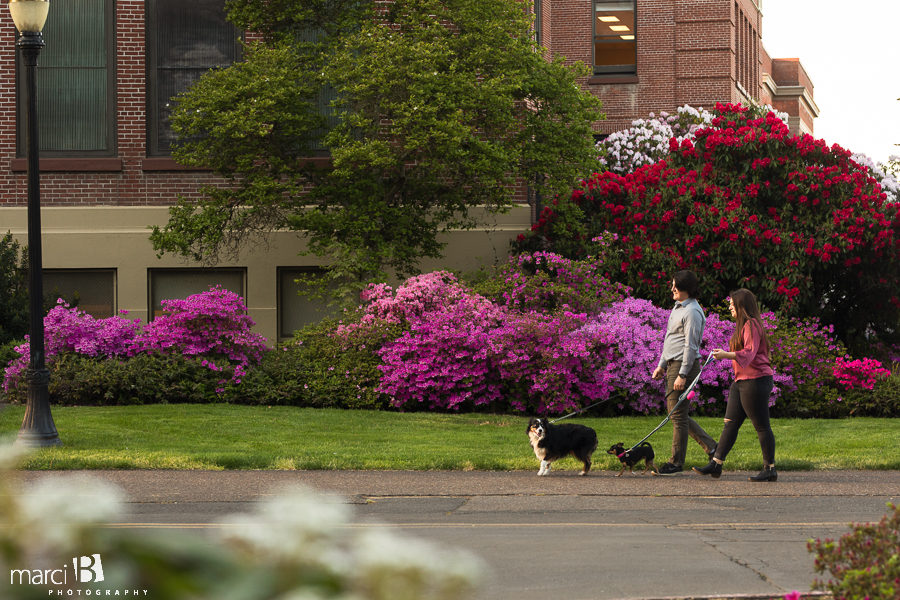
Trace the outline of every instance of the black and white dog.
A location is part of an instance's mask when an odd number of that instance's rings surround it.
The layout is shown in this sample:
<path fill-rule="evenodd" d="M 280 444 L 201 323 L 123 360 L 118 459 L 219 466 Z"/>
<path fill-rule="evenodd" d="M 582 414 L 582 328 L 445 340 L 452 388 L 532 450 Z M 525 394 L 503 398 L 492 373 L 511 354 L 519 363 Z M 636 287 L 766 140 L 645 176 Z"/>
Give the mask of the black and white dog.
<path fill-rule="evenodd" d="M 598 443 L 596 433 L 591 427 L 575 424 L 551 425 L 548 420 L 541 418 L 532 418 L 529 423 L 527 431 L 530 442 L 536 456 L 540 461 L 539 477 L 548 474 L 553 461 L 572 455 L 585 465 L 580 475 L 584 476 L 590 471 L 592 454 L 596 450 Z"/>

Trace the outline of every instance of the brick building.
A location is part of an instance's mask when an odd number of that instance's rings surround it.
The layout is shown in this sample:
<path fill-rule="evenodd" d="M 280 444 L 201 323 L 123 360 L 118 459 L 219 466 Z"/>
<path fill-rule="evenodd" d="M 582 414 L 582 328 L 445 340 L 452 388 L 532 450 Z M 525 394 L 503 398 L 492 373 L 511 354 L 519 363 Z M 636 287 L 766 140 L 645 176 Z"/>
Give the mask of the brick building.
<path fill-rule="evenodd" d="M 632 120 L 665 110 L 671 113 L 683 104 L 711 108 L 717 102 L 747 102 L 751 100 L 770 105 L 790 115 L 792 131 L 811 133 L 818 110 L 814 102 L 812 83 L 797 59 L 770 59 L 762 45 L 761 38 L 763 15 L 759 0 L 536 0 L 537 31 L 543 45 L 551 51 L 592 66 L 593 75 L 584 82 L 584 87 L 603 101 L 607 119 L 597 124 L 598 134 L 605 134 L 628 127 Z"/>
<path fill-rule="evenodd" d="M 199 185 L 216 180 L 212 173 L 182 168 L 168 154 L 172 136 L 167 124 L 169 100 L 209 68 L 229 64 L 239 58 L 238 32 L 225 21 L 221 0 L 53 0 L 44 35 L 46 46 L 39 59 L 38 86 L 41 152 L 41 188 L 45 290 L 67 296 L 78 291 L 81 307 L 100 317 L 122 310 L 145 320 L 153 316 L 163 298 L 182 297 L 216 282 L 243 295 L 260 332 L 270 339 L 289 336 L 295 328 L 318 317 L 314 306 L 296 295 L 295 274 L 316 267 L 315 258 L 297 256 L 303 245 L 294 233 L 274 233 L 267 247 L 248 249 L 242 256 L 211 268 L 169 256 L 157 257 L 148 240 L 148 226 L 167 222 L 169 206 L 176 196 L 196 196 Z M 551 51 L 593 66 L 593 74 L 582 85 L 603 100 L 607 119 L 596 124 L 598 135 L 623 128 L 634 119 L 682 105 L 711 106 L 717 101 L 736 102 L 754 98 L 790 113 L 795 129 L 812 132 L 812 120 L 817 114 L 808 77 L 797 59 L 769 59 L 760 43 L 761 11 L 755 0 L 536 0 L 536 36 Z M 7 11 L 1 11 L 0 30 L 0 234 L 9 230 L 26 244 L 26 187 L 21 96 L 18 92 L 14 26 Z M 424 268 L 448 267 L 468 270 L 505 258 L 509 239 L 530 226 L 530 210 L 525 206 L 485 223 L 484 228 L 452 235 L 445 261 Z"/>

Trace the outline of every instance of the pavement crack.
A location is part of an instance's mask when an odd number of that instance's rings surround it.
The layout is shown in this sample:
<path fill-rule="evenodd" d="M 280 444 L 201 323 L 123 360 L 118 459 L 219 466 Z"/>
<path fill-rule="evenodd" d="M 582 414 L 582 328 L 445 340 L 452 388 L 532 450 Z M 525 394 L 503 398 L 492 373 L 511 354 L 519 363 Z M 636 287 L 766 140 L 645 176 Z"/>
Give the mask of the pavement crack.
<path fill-rule="evenodd" d="M 457 497 L 463 501 L 453 508 L 449 510 L 444 514 L 449 515 L 447 516 L 453 515 L 458 512 L 465 507 L 471 502 L 472 498 L 471 496 L 466 496 L 464 497 Z"/>
<path fill-rule="evenodd" d="M 752 573 L 765 583 L 772 586 L 782 594 L 789 591 L 776 583 L 768 576 L 763 572 L 756 568 L 746 561 L 739 558 L 719 547 L 713 540 L 705 539 L 703 535 L 699 536 L 700 541 L 727 559 L 732 563 Z"/>

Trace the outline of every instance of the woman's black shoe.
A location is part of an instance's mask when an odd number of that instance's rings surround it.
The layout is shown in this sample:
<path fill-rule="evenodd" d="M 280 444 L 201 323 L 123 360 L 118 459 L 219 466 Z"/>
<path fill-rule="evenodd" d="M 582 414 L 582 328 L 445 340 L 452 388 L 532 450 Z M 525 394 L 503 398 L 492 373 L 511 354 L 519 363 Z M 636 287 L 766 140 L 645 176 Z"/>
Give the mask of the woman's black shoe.
<path fill-rule="evenodd" d="M 777 473 L 774 466 L 772 467 L 764 467 L 760 473 L 755 476 L 751 476 L 747 479 L 750 481 L 777 481 Z"/>
<path fill-rule="evenodd" d="M 722 464 L 717 462 L 711 459 L 706 466 L 700 468 L 696 467 L 692 467 L 693 471 L 694 471 L 702 475 L 710 475 L 714 478 L 719 478 L 722 473 Z"/>

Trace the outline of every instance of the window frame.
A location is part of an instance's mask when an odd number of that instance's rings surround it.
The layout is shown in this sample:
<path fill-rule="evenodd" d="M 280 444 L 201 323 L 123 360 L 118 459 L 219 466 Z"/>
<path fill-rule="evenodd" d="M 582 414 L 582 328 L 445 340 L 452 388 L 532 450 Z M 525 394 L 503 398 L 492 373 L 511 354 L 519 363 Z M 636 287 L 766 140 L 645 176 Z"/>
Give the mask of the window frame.
<path fill-rule="evenodd" d="M 105 139 L 105 148 L 90 150 L 47 150 L 42 147 L 39 153 L 42 158 L 114 157 L 118 155 L 117 140 L 118 129 L 117 78 L 118 71 L 116 43 L 118 37 L 115 0 L 103 0 L 104 5 L 106 68 L 106 104 L 107 110 L 103 112 L 107 127 Z M 24 67 L 20 53 L 16 52 L 15 66 L 16 76 L 16 158 L 26 157 L 25 105 L 24 90 L 25 80 Z M 47 123 L 48 115 L 43 114 L 38 117 L 44 127 Z M 39 74 L 41 67 L 41 61 L 39 56 L 37 69 Z M 45 139 L 43 135 L 39 139 L 39 145 L 43 145 Z M 44 40 L 48 44 L 52 44 L 54 40 Z M 39 86 L 37 92 L 40 98 L 41 91 Z M 16 42 L 19 38 L 19 34 L 16 30 Z M 52 7 L 48 19 L 52 17 Z"/>
<path fill-rule="evenodd" d="M 615 75 L 636 75 L 638 63 L 637 52 L 638 34 L 637 29 L 638 13 L 637 0 L 623 0 L 631 3 L 634 23 L 633 40 L 621 40 L 621 34 L 609 35 L 597 35 L 597 10 L 598 4 L 604 4 L 604 0 L 592 0 L 591 5 L 592 41 L 592 72 L 594 76 Z M 615 65 L 597 65 L 597 45 L 604 43 L 621 42 L 628 41 L 634 46 L 634 63 Z"/>
<path fill-rule="evenodd" d="M 46 298 L 51 290 L 49 289 L 54 275 L 69 275 L 69 276 L 81 274 L 107 275 L 110 277 L 111 291 L 110 315 L 99 315 L 94 312 L 90 312 L 80 305 L 76 307 L 80 310 L 84 310 L 96 318 L 100 319 L 118 315 L 118 274 L 116 268 L 77 268 L 46 268 L 42 270 L 44 279 L 44 293 Z M 51 299 L 54 303 L 57 299 Z"/>
<path fill-rule="evenodd" d="M 145 100 L 146 110 L 146 145 L 145 156 L 153 158 L 163 158 L 172 157 L 171 148 L 163 148 L 161 142 L 161 119 L 157 95 L 159 94 L 159 65 L 156 32 L 160 31 L 160 24 L 158 18 L 158 12 L 159 0 L 145 0 L 145 44 L 146 78 Z M 245 38 L 245 32 L 234 27 L 235 35 L 233 64 L 240 61 L 242 53 L 242 42 Z M 225 10 L 225 4 L 223 0 L 223 15 Z"/>
<path fill-rule="evenodd" d="M 281 341 L 291 339 L 294 335 L 284 335 L 285 323 L 285 318 L 287 310 L 285 299 L 286 294 L 284 277 L 299 274 L 316 274 L 325 273 L 325 268 L 318 266 L 277 266 L 276 271 L 276 291 L 277 339 Z M 319 320 L 311 320 L 303 326 L 309 325 L 330 317 L 336 317 L 340 315 L 340 311 L 336 308 L 326 306 L 323 299 L 323 306 L 316 307 L 313 301 L 308 302 L 320 315 Z"/>

